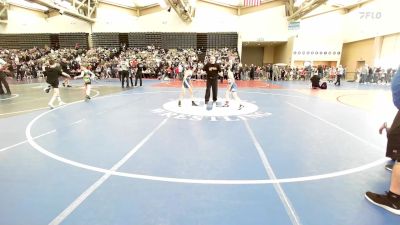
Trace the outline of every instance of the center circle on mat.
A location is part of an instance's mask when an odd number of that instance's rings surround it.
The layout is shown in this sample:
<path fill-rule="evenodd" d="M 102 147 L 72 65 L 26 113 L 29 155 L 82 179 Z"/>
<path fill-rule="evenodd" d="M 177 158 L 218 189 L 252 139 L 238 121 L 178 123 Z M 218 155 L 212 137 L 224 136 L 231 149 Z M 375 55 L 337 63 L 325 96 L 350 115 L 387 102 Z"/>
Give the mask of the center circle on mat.
<path fill-rule="evenodd" d="M 13 94 L 9 95 L 0 96 L 0 101 L 5 100 L 7 100 L 19 97 L 19 94 Z"/>
<path fill-rule="evenodd" d="M 168 111 L 180 114 L 190 115 L 197 116 L 213 116 L 217 117 L 232 116 L 237 116 L 250 114 L 255 112 L 258 110 L 258 106 L 254 104 L 247 102 L 243 101 L 239 104 L 237 101 L 232 101 L 229 103 L 229 107 L 222 107 L 226 103 L 222 101 L 212 104 L 212 109 L 208 108 L 212 103 L 210 100 L 209 105 L 204 104 L 204 100 L 194 99 L 194 102 L 199 106 L 192 106 L 192 102 L 191 99 L 184 99 L 181 103 L 181 107 L 178 106 L 178 100 L 169 101 L 163 105 L 163 108 Z M 241 103 L 244 107 L 239 110 L 239 106 Z"/>
<path fill-rule="evenodd" d="M 38 120 L 46 115 L 65 108 L 72 105 L 83 102 L 81 101 L 71 103 L 67 104 L 62 107 L 49 111 L 44 112 L 32 119 L 26 128 L 25 133 L 29 144 L 36 150 L 48 157 L 68 165 L 91 171 L 123 177 L 145 180 L 178 183 L 201 184 L 224 185 L 255 185 L 264 184 L 287 183 L 292 183 L 310 181 L 325 179 L 356 173 L 382 164 L 388 160 L 385 158 L 381 158 L 369 163 L 353 168 L 318 175 L 304 176 L 302 177 L 267 179 L 237 180 L 223 180 L 201 179 L 180 178 L 156 176 L 131 173 L 114 171 L 115 170 L 93 166 L 62 157 L 51 152 L 38 144 L 32 136 L 31 131 L 32 127 Z M 275 93 L 255 92 L 244 92 L 247 93 L 265 95 L 291 97 L 299 99 L 304 99 L 301 96 Z M 158 92 L 153 92 L 135 93 L 116 95 L 104 96 L 99 98 L 106 98 L 120 96 L 124 96 L 132 94 L 146 94 L 169 93 L 171 91 L 160 91 Z"/>

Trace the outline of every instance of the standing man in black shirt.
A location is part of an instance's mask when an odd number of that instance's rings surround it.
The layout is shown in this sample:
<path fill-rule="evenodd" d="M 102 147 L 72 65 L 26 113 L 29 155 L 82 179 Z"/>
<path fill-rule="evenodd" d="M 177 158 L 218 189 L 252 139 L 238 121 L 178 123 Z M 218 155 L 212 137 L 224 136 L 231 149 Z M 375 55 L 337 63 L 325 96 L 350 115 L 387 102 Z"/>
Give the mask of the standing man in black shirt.
<path fill-rule="evenodd" d="M 140 86 L 142 86 L 142 83 L 143 71 L 147 69 L 146 68 L 144 64 L 143 64 L 141 59 L 137 60 L 139 61 L 137 65 L 137 68 L 135 80 L 135 87 L 137 87 L 137 82 L 139 78 L 140 80 Z"/>
<path fill-rule="evenodd" d="M 218 78 L 220 71 L 221 73 L 221 68 L 219 64 L 216 64 L 215 60 L 216 62 L 215 56 L 211 56 L 210 59 L 210 60 L 204 67 L 204 71 L 206 72 L 207 76 L 207 85 L 205 97 L 205 104 L 208 104 L 210 96 L 210 88 L 212 88 L 213 96 L 213 101 L 215 102 L 217 101 L 218 87 Z"/>
<path fill-rule="evenodd" d="M 53 89 L 54 90 L 53 95 L 48 104 L 48 105 L 52 110 L 54 107 L 53 102 L 57 99 L 59 103 L 59 106 L 65 104 L 61 99 L 60 97 L 59 90 L 58 85 L 59 87 L 59 76 L 64 76 L 69 78 L 71 77 L 67 74 L 61 71 L 61 68 L 57 66 L 54 60 L 50 60 L 49 63 L 49 67 L 47 67 L 45 71 L 46 81 Z M 46 92 L 48 92 L 47 89 Z"/>

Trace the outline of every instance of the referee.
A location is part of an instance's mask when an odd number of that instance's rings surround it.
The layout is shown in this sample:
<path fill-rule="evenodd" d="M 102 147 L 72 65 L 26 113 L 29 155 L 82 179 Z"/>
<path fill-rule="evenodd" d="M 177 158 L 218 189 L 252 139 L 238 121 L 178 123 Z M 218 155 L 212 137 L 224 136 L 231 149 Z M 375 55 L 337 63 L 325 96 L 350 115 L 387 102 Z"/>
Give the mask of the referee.
<path fill-rule="evenodd" d="M 203 70 L 206 72 L 207 76 L 207 85 L 205 97 L 205 104 L 208 104 L 210 97 L 210 88 L 212 88 L 213 97 L 213 101 L 216 102 L 217 101 L 218 87 L 218 78 L 220 71 L 221 73 L 221 68 L 219 64 L 216 64 L 216 60 L 214 56 L 211 56 L 209 62 L 204 66 Z"/>
<path fill-rule="evenodd" d="M 62 58 L 62 59 L 60 63 L 61 68 L 62 72 L 63 72 L 69 75 L 70 73 L 70 67 L 69 63 L 66 58 Z M 63 83 L 62 83 L 65 88 L 65 86 L 68 87 L 72 87 L 69 82 L 69 78 L 65 77 Z"/>
<path fill-rule="evenodd" d="M 142 86 L 142 82 L 143 72 L 144 71 L 147 69 L 145 65 L 144 64 L 140 58 L 138 61 L 136 74 L 135 79 L 135 87 L 137 87 L 137 82 L 139 78 L 140 80 L 140 86 Z"/>

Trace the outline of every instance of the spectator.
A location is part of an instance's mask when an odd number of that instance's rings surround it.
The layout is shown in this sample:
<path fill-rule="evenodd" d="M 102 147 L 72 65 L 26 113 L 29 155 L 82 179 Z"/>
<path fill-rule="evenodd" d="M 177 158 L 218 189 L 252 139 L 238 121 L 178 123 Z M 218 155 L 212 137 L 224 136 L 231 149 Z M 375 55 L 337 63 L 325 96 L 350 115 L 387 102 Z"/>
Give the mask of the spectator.
<path fill-rule="evenodd" d="M 390 153 L 390 157 L 398 161 L 393 166 L 391 181 L 389 191 L 384 194 L 378 194 L 371 192 L 366 192 L 365 196 L 367 200 L 374 204 L 387 210 L 397 215 L 400 215 L 400 137 L 400 111 L 398 111 L 390 129 L 387 129 L 387 135 L 388 139 L 387 146 L 387 153 Z M 398 70 L 393 80 L 392 89 L 392 93 L 394 105 L 400 110 L 400 71 Z M 382 127 L 380 131 L 382 131 Z"/>
<path fill-rule="evenodd" d="M 9 71 L 7 69 L 7 64 L 4 60 L 0 58 L 0 95 L 5 95 L 3 94 L 11 95 L 11 92 L 8 83 L 6 79 L 7 79 L 7 73 L 9 73 Z M 3 84 L 6 91 L 5 93 L 3 89 L 2 86 Z"/>

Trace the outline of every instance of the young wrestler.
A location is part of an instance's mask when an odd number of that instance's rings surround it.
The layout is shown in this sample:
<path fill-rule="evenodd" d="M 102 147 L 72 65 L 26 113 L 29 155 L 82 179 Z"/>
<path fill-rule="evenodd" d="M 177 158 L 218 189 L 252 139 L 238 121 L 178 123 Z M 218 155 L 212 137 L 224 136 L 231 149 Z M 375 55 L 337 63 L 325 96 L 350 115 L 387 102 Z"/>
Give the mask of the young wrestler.
<path fill-rule="evenodd" d="M 54 60 L 49 60 L 49 67 L 46 68 L 45 72 L 46 78 L 47 76 L 46 81 L 49 85 L 49 87 L 45 90 L 47 94 L 50 90 L 50 87 L 53 87 L 53 95 L 48 104 L 48 105 L 52 110 L 54 107 L 53 102 L 57 99 L 59 103 L 59 106 L 65 104 L 61 99 L 58 86 L 59 86 L 59 80 L 58 80 L 60 76 L 69 77 L 69 78 L 71 77 L 67 74 L 61 71 L 61 70 L 56 64 Z"/>
<path fill-rule="evenodd" d="M 233 97 L 239 104 L 239 106 L 238 110 L 240 110 L 245 106 L 241 104 L 241 101 L 237 93 L 238 88 L 234 78 L 233 72 L 232 71 L 230 66 L 228 69 L 228 84 L 225 95 L 226 102 L 224 106 L 223 104 L 223 107 L 229 107 L 229 103 L 230 95 L 231 93 Z"/>
<path fill-rule="evenodd" d="M 184 74 L 182 85 L 182 92 L 181 92 L 179 97 L 178 106 L 181 107 L 182 101 L 184 96 L 186 92 L 186 89 L 188 89 L 190 93 L 192 101 L 192 106 L 199 106 L 194 102 L 193 89 L 192 90 L 191 76 L 193 75 L 193 71 L 191 67 L 187 66 L 185 71 Z"/>
<path fill-rule="evenodd" d="M 89 70 L 86 66 L 81 66 L 81 75 L 74 77 L 74 79 L 82 78 L 84 82 L 86 97 L 85 95 L 85 100 L 90 100 L 91 85 L 91 81 L 95 79 L 95 74 Z"/>

